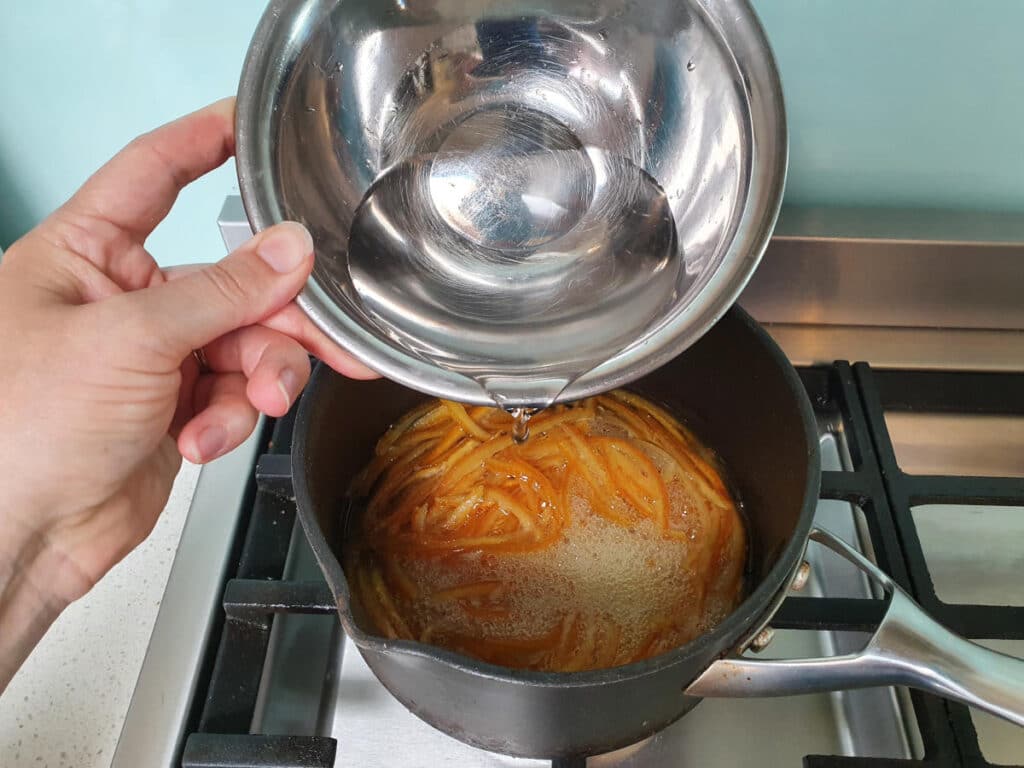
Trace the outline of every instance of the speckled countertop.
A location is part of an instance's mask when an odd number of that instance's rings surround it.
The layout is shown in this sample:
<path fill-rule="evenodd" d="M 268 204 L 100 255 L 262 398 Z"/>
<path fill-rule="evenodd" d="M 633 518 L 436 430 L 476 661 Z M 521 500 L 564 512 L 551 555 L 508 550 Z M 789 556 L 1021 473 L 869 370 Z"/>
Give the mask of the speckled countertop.
<path fill-rule="evenodd" d="M 4 768 L 106 768 L 110 764 L 147 647 L 199 474 L 199 468 L 185 463 L 178 477 L 166 508 L 151 536 L 100 582 L 86 597 L 69 607 L 57 621 L 0 698 L 0 761 Z"/>

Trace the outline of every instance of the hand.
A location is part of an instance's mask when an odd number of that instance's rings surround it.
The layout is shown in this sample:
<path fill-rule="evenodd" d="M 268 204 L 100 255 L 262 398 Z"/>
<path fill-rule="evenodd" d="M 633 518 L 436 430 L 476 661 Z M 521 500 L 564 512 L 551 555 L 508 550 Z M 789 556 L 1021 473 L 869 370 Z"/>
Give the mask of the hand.
<path fill-rule="evenodd" d="M 314 353 L 342 373 L 360 378 L 374 375 L 333 345 L 292 302 L 313 269 L 313 242 L 303 226 L 287 223 L 267 230 L 215 265 L 164 274 L 144 247 L 146 238 L 169 211 L 183 186 L 222 164 L 233 152 L 233 101 L 228 99 L 137 139 L 87 182 L 69 202 L 11 248 L 0 266 L 0 452 L 0 620 L 7 634 L 11 612 L 30 619 L 32 599 L 50 615 L 89 590 L 100 577 L 149 534 L 167 499 L 182 456 L 196 463 L 211 461 L 239 445 L 252 432 L 259 412 L 282 416 L 298 396 L 310 374 L 307 352 Z M 213 372 L 200 371 L 191 351 L 202 347 Z M 10 654 L 0 640 L 0 666 L 10 666 Z M 7 680 L 0 668 L 0 691 Z"/>

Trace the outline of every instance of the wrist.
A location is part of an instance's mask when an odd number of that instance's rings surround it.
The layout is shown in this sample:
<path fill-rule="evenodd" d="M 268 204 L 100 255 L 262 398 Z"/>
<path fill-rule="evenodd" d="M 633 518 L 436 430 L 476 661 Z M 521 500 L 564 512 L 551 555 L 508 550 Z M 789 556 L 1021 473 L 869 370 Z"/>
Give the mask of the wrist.
<path fill-rule="evenodd" d="M 67 605 L 67 601 L 49 587 L 51 580 L 46 576 L 53 559 L 47 549 L 44 537 L 13 522 L 6 516 L 0 513 L 0 525 L 6 534 L 0 543 L 0 656 L 0 694 L 4 690 L 18 669 L 54 621 Z"/>

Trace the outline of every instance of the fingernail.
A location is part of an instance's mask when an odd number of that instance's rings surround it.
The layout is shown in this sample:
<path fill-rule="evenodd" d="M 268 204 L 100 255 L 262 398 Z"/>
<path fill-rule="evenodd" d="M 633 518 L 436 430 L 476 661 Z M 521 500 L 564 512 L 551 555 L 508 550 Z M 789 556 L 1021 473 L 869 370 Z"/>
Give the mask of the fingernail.
<path fill-rule="evenodd" d="M 312 237 L 303 225 L 293 222 L 286 222 L 275 227 L 274 231 L 267 234 L 257 247 L 257 255 L 277 273 L 287 274 L 298 268 L 313 250 Z"/>
<path fill-rule="evenodd" d="M 208 461 L 219 457 L 227 445 L 228 437 L 225 428 L 219 425 L 213 425 L 204 429 L 197 437 L 196 446 L 201 460 Z"/>
<path fill-rule="evenodd" d="M 287 409 L 290 409 L 292 404 L 299 394 L 300 386 L 299 377 L 293 370 L 286 368 L 279 373 L 278 382 L 278 387 L 282 394 L 285 400 Z"/>

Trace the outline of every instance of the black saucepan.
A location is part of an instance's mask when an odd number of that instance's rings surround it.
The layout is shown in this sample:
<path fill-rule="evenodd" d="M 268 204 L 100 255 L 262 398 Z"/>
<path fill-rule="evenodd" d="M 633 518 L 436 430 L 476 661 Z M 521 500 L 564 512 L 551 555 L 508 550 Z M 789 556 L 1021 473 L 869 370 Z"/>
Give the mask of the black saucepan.
<path fill-rule="evenodd" d="M 746 510 L 752 552 L 749 596 L 723 623 L 688 645 L 652 659 L 607 670 L 573 673 L 540 673 L 505 669 L 416 642 L 387 640 L 364 631 L 358 606 L 354 606 L 339 559 L 345 497 L 352 477 L 366 464 L 379 437 L 397 418 L 427 396 L 386 381 L 356 382 L 319 367 L 300 406 L 294 439 L 293 472 L 299 518 L 338 605 L 341 622 L 375 674 L 395 697 L 422 719 L 454 737 L 489 750 L 512 755 L 546 758 L 600 754 L 637 742 L 672 723 L 696 705 L 702 696 L 776 695 L 879 684 L 917 685 L 985 708 L 1024 725 L 1024 663 L 958 639 L 930 620 L 887 577 L 825 532 L 811 530 L 820 477 L 818 435 L 812 410 L 797 374 L 768 335 L 743 311 L 735 307 L 693 347 L 630 388 L 696 419 L 696 430 L 720 455 Z M 860 564 L 881 582 L 891 597 L 886 618 L 864 653 L 850 657 L 792 662 L 748 661 L 737 656 L 770 619 L 798 568 L 810 536 Z"/>

